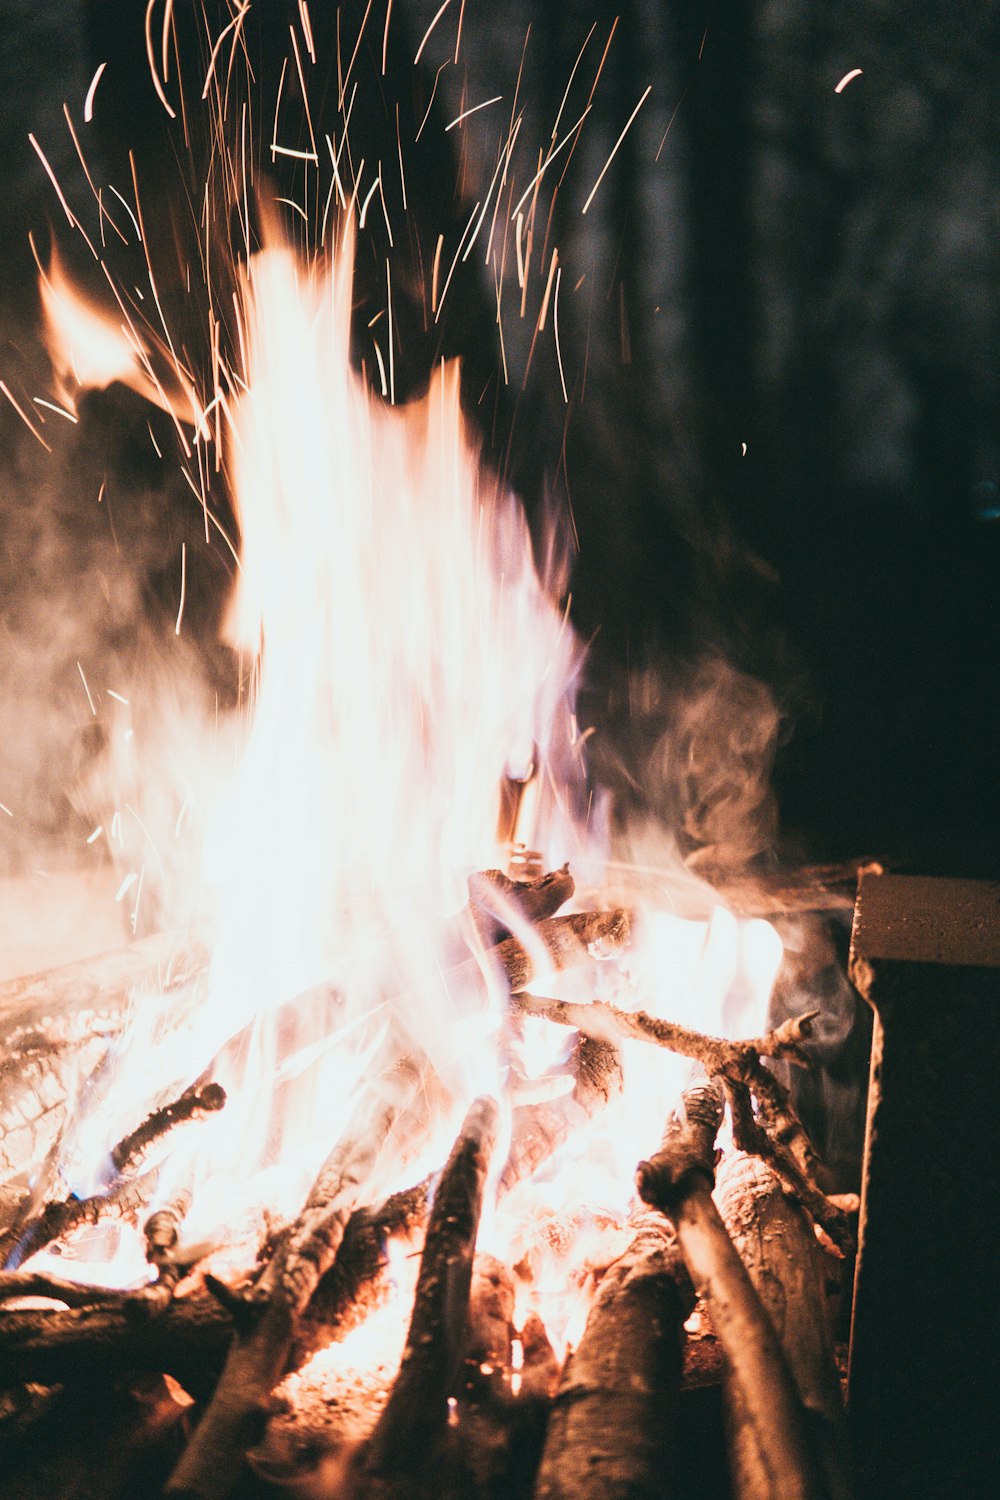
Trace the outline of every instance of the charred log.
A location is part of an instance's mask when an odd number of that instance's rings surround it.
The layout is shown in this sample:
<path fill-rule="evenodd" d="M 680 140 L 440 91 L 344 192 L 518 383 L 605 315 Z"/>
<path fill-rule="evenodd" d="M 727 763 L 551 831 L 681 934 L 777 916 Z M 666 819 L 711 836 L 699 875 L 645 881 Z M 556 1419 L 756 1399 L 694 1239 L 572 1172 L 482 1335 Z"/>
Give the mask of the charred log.
<path fill-rule="evenodd" d="M 400 1473 L 420 1474 L 444 1432 L 448 1401 L 458 1382 L 465 1340 L 474 1251 L 487 1174 L 499 1124 L 499 1110 L 494 1101 L 485 1097 L 472 1104 L 443 1172 L 429 1219 L 411 1320 L 399 1373 L 363 1460 L 365 1471 L 379 1486 Z"/>
<path fill-rule="evenodd" d="M 842 1398 L 825 1293 L 826 1260 L 807 1219 L 786 1194 L 776 1174 L 758 1159 L 734 1152 L 719 1165 L 715 1197 L 720 1213 L 781 1343 L 804 1408 L 812 1442 L 819 1455 L 831 1500 L 849 1500 L 851 1485 L 846 1459 L 848 1448 Z M 748 1500 L 773 1493 L 753 1439 L 754 1428 L 741 1404 L 741 1390 L 727 1379 L 725 1385 L 732 1437 L 730 1447 L 737 1493 Z"/>
<path fill-rule="evenodd" d="M 739 1391 L 738 1406 L 747 1437 L 737 1434 L 733 1440 L 753 1445 L 760 1456 L 760 1471 L 768 1478 L 768 1500 L 816 1500 L 826 1492 L 808 1440 L 801 1403 L 777 1336 L 712 1199 L 716 1138 L 722 1114 L 722 1096 L 718 1086 L 707 1082 L 690 1087 L 669 1119 L 660 1151 L 637 1168 L 637 1188 L 642 1199 L 674 1221 L 679 1246 L 697 1294 L 705 1298 L 726 1362 L 731 1390 Z"/>
<path fill-rule="evenodd" d="M 499 870 L 487 870 L 472 875 L 468 882 L 470 906 L 479 935 L 486 946 L 491 946 L 509 936 L 517 936 L 516 928 L 554 916 L 574 894 L 575 884 L 567 866 L 530 881 L 514 881 Z"/>
<path fill-rule="evenodd" d="M 628 1500 L 632 1497 L 667 1497 L 677 1492 L 671 1481 L 676 1399 L 683 1367 L 684 1322 L 695 1303 L 672 1233 L 663 1219 L 650 1213 L 638 1221 L 630 1248 L 605 1273 L 579 1345 L 571 1355 L 554 1401 L 535 1494 L 538 1500 Z"/>

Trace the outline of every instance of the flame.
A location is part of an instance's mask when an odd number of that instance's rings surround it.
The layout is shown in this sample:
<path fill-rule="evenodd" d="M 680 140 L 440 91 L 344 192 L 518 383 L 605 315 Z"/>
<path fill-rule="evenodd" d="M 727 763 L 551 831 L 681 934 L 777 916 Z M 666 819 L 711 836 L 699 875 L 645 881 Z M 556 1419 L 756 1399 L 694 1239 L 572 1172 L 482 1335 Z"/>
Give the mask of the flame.
<path fill-rule="evenodd" d="M 114 1141 L 208 1068 L 228 1090 L 227 1108 L 168 1144 L 153 1206 L 181 1190 L 194 1194 L 184 1234 L 197 1241 L 252 1237 L 264 1214 L 294 1215 L 326 1155 L 340 1139 L 389 1111 L 393 1122 L 363 1191 L 370 1201 L 440 1166 L 461 1112 L 478 1093 L 507 1096 L 503 990 L 463 913 L 469 873 L 509 862 L 510 842 L 544 850 L 551 868 L 570 858 L 600 888 L 605 851 L 585 808 L 583 744 L 573 710 L 581 654 L 562 606 L 560 570 L 540 579 L 522 508 L 479 464 L 462 416 L 458 366 L 439 366 L 424 397 L 403 408 L 376 396 L 351 364 L 352 242 L 348 231 L 333 250 L 305 262 L 276 242 L 248 259 L 237 298 L 240 367 L 216 371 L 213 427 L 183 368 L 160 373 L 163 350 L 141 339 L 126 314 L 111 323 L 75 292 L 55 256 L 41 291 L 58 374 L 79 386 L 124 379 L 194 428 L 196 444 L 216 435 L 240 536 L 237 578 L 223 630 L 249 681 L 248 701 L 232 721 L 207 733 L 196 702 L 153 713 L 116 693 L 120 721 L 102 825 L 121 832 L 125 807 L 156 858 L 132 859 L 127 890 L 155 885 L 158 910 L 198 924 L 210 943 L 211 965 L 178 1001 L 136 994 L 133 1025 L 78 1103 L 59 1168 L 74 1191 L 97 1191 Z M 625 1246 L 635 1161 L 651 1149 L 691 1065 L 632 1041 L 621 1046 L 626 1091 L 485 1218 L 479 1243 L 523 1271 L 522 1311 L 539 1313 L 561 1350 L 577 1338 L 602 1267 Z M 579 1000 L 601 996 L 705 1030 L 751 1034 L 761 1027 L 782 944 L 768 923 L 740 922 L 720 905 L 702 922 L 674 915 L 647 901 L 628 959 L 545 981 L 552 993 Z M 572 1088 L 568 1035 L 543 1022 L 526 1023 L 514 1049 L 520 1102 L 558 1103 Z M 509 924 L 545 971 L 544 945 L 512 912 Z M 176 860 L 161 854 L 186 818 L 199 826 Z M 504 779 L 522 787 L 516 816 L 501 818 Z M 185 789 L 183 807 L 163 787 L 175 780 Z M 357 1342 L 383 1347 L 375 1326 Z"/>

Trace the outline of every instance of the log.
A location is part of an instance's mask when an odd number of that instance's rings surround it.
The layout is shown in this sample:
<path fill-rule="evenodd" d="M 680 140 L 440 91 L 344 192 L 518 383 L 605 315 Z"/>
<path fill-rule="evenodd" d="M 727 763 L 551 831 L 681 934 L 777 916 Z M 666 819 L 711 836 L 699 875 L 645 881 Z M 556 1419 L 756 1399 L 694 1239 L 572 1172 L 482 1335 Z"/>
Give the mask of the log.
<path fill-rule="evenodd" d="M 353 1208 L 384 1142 L 394 1115 L 386 1109 L 374 1129 L 367 1118 L 348 1127 L 344 1140 L 324 1165 L 299 1221 L 284 1239 L 258 1284 L 259 1303 L 237 1329 L 217 1388 L 165 1490 L 168 1495 L 196 1497 L 200 1500 L 223 1500 L 238 1479 L 247 1449 L 264 1434 L 271 1392 L 286 1373 L 303 1311 L 325 1269 L 332 1265 Z"/>
<path fill-rule="evenodd" d="M 760 1455 L 760 1470 L 769 1479 L 768 1500 L 819 1500 L 827 1491 L 809 1444 L 801 1403 L 779 1341 L 712 1199 L 716 1137 L 723 1109 L 720 1087 L 705 1081 L 686 1090 L 679 1107 L 671 1116 L 658 1154 L 638 1166 L 636 1180 L 641 1199 L 673 1220 L 680 1249 L 697 1294 L 704 1297 L 726 1361 L 731 1388 L 739 1390 L 739 1404 L 748 1437 Z"/>
<path fill-rule="evenodd" d="M 825 1290 L 828 1269 L 809 1221 L 787 1195 L 776 1173 L 759 1160 L 734 1151 L 720 1163 L 714 1196 L 726 1227 L 779 1338 L 807 1418 L 811 1440 L 821 1462 L 831 1500 L 850 1500 L 852 1488 L 847 1458 L 849 1450 L 843 1404 Z M 741 1391 L 727 1379 L 724 1386 L 731 1433 L 730 1447 L 737 1493 L 745 1500 L 770 1495 L 768 1477 L 761 1474 L 761 1458 L 752 1440 L 753 1427 L 741 1405 Z"/>
<path fill-rule="evenodd" d="M 812 864 L 793 869 L 734 876 L 731 870 L 702 868 L 696 873 L 686 870 L 662 868 L 612 860 L 607 863 L 608 882 L 618 891 L 643 893 L 656 905 L 669 907 L 677 916 L 705 920 L 716 906 L 723 905 L 742 918 L 772 918 L 815 913 L 850 912 L 854 908 L 859 880 L 862 874 L 883 869 L 879 861 L 866 856 L 831 864 Z"/>
<path fill-rule="evenodd" d="M 546 953 L 546 972 L 559 972 L 592 962 L 596 954 L 603 956 L 627 947 L 630 937 L 630 916 L 624 908 L 616 908 L 609 911 L 593 911 L 553 917 L 540 922 L 534 927 L 534 937 Z M 504 978 L 509 990 L 515 992 L 525 989 L 536 977 L 537 960 L 515 938 L 508 938 L 485 954 L 486 961 L 494 964 Z M 448 975 L 449 983 L 470 988 L 481 982 L 481 961 L 472 957 L 457 966 Z"/>
<path fill-rule="evenodd" d="M 474 1251 L 486 1179 L 499 1125 L 499 1108 L 491 1098 L 480 1098 L 471 1106 L 442 1174 L 429 1219 L 410 1324 L 399 1372 L 364 1455 L 364 1471 L 376 1484 L 375 1494 L 401 1476 L 409 1478 L 425 1472 L 446 1427 L 448 1399 L 458 1384 L 464 1347 Z"/>
<path fill-rule="evenodd" d="M 582 1338 L 568 1362 L 553 1404 L 535 1494 L 537 1500 L 629 1500 L 676 1495 L 672 1477 L 676 1400 L 682 1372 L 685 1321 L 695 1302 L 672 1232 L 662 1217 L 650 1214 L 638 1218 L 630 1247 L 604 1274 Z"/>
<path fill-rule="evenodd" d="M 486 946 L 492 946 L 508 936 L 516 936 L 518 928 L 553 916 L 574 895 L 575 883 L 567 865 L 535 880 L 515 881 L 499 870 L 481 871 L 469 877 L 468 886 L 472 916 L 481 939 Z"/>
<path fill-rule="evenodd" d="M 213 1297 L 197 1293 L 173 1301 L 158 1318 L 150 1319 L 129 1294 L 118 1294 L 114 1307 L 74 1311 L 5 1311 L 0 1318 L 0 1389 L 25 1381 L 47 1386 L 99 1381 L 142 1372 L 167 1372 L 195 1396 L 208 1395 L 222 1370 L 233 1333 L 233 1315 Z M 386 1263 L 383 1245 L 389 1235 L 414 1231 L 426 1220 L 428 1183 L 389 1197 L 380 1207 L 358 1210 L 350 1220 L 334 1264 L 324 1276 L 303 1316 L 290 1359 L 290 1368 L 298 1368 L 316 1349 L 347 1334 L 381 1298 Z"/>
<path fill-rule="evenodd" d="M 571 1137 L 622 1091 L 624 1078 L 618 1049 L 614 1044 L 581 1035 L 576 1042 L 570 1064 L 575 1080 L 571 1093 L 543 1103 L 515 1107 L 512 1112 L 510 1150 L 499 1181 L 500 1194 L 510 1192 L 518 1183 L 527 1179 Z"/>
<path fill-rule="evenodd" d="M 53 1241 L 69 1234 L 84 1224 L 92 1225 L 108 1219 L 126 1220 L 135 1218 L 148 1203 L 155 1189 L 159 1169 L 155 1169 L 139 1177 L 124 1179 L 106 1193 L 83 1199 L 72 1198 L 46 1204 L 40 1213 L 25 1224 L 15 1223 L 0 1239 L 0 1268 L 14 1270 Z"/>

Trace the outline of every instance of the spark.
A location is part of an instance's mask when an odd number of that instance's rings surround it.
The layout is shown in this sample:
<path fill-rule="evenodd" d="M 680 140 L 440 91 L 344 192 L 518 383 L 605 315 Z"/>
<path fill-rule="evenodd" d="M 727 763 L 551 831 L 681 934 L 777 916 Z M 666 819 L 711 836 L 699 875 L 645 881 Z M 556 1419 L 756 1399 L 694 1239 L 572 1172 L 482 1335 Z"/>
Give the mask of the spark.
<path fill-rule="evenodd" d="M 273 142 L 271 147 L 272 157 L 281 156 L 318 164 L 318 157 L 314 151 L 280 146 Z"/>
<path fill-rule="evenodd" d="M 371 8 L 372 0 L 368 0 L 352 55 L 341 86 L 339 92 L 339 106 L 342 110 L 347 88 L 355 62 L 356 61 Z"/>
<path fill-rule="evenodd" d="M 568 396 L 564 373 L 559 335 L 558 311 L 562 266 L 557 269 L 553 303 L 553 322 L 554 336 L 557 360 L 564 401 L 568 406 Z"/>
<path fill-rule="evenodd" d="M 277 92 L 271 146 L 272 161 L 278 150 L 277 143 L 278 121 L 288 60 L 287 56 L 283 59 Z"/>
<path fill-rule="evenodd" d="M 480 217 L 463 256 L 463 262 L 468 259 L 480 232 L 486 216 L 493 191 L 502 170 L 501 189 L 506 176 L 511 154 L 519 132 L 521 121 L 519 117 L 496 166 L 491 182 L 484 200 Z M 496 215 L 496 209 L 491 227 L 490 242 L 492 239 L 492 233 Z M 489 242 L 488 240 L 486 259 L 487 264 L 489 259 Z M 496 202 L 499 206 L 499 192 Z"/>
<path fill-rule="evenodd" d="M 162 459 L 162 453 L 156 441 L 153 431 L 151 422 L 147 422 L 147 429 L 150 437 L 151 443 L 158 458 Z"/>
<path fill-rule="evenodd" d="M 834 92 L 838 95 L 842 93 L 849 84 L 856 78 L 862 75 L 863 70 L 860 68 L 854 68 L 846 73 L 835 86 Z"/>
<path fill-rule="evenodd" d="M 32 422 L 12 393 L 4 380 L 0 379 L 0 390 L 7 398 L 33 435 L 49 453 L 53 451 L 42 435 Z"/>
<path fill-rule="evenodd" d="M 106 62 L 102 62 L 98 67 L 90 83 L 85 99 L 83 116 L 85 123 L 90 123 L 93 117 L 93 106 L 96 89 L 107 66 Z"/>
<path fill-rule="evenodd" d="M 464 247 L 466 239 L 472 229 L 481 205 L 477 201 L 464 231 L 443 288 L 441 293 L 441 297 L 435 313 L 435 322 L 437 322 L 452 278 Z"/>
<path fill-rule="evenodd" d="M 539 331 L 544 331 L 547 318 L 548 305 L 558 264 L 558 249 L 554 247 L 550 263 L 550 268 L 542 300 L 537 326 Z"/>
<path fill-rule="evenodd" d="M 132 815 L 148 842 L 161 872 L 163 874 L 164 870 L 161 858 L 160 858 L 156 844 L 150 832 L 134 808 L 130 804 L 125 803 L 125 809 Z"/>
<path fill-rule="evenodd" d="M 589 102 L 583 113 L 559 145 L 550 152 L 537 172 L 528 185 L 512 211 L 510 217 L 512 223 L 550 164 L 570 142 L 590 112 L 591 106 Z"/>
<path fill-rule="evenodd" d="M 14 816 L 13 812 L 4 803 L 0 802 L 0 810 L 9 817 L 13 818 Z"/>
<path fill-rule="evenodd" d="M 451 0 L 444 0 L 430 24 L 421 41 L 414 59 L 414 67 L 418 64 L 425 47 L 432 33 L 446 10 L 451 3 Z"/>
<path fill-rule="evenodd" d="M 148 0 L 145 21 L 145 30 L 147 54 L 151 76 L 156 93 L 168 115 L 172 119 L 176 119 L 176 113 L 167 99 L 161 79 L 157 69 L 152 36 L 152 17 L 155 6 L 157 0 Z M 167 16 L 165 12 L 164 23 L 164 33 L 166 30 Z M 164 45 L 164 54 L 166 50 Z"/>
<path fill-rule="evenodd" d="M 378 363 L 380 376 L 381 392 L 384 399 L 388 396 L 388 387 L 385 366 L 380 346 L 377 340 L 372 339 Z"/>
<path fill-rule="evenodd" d="M 300 85 L 303 108 L 314 155 L 318 165 L 318 154 L 306 87 L 297 38 L 293 26 L 290 25 L 289 29 L 296 67 Z M 365 24 L 363 19 L 362 26 L 362 33 Z M 358 46 L 361 39 L 359 34 Z M 368 13 L 366 9 L 365 21 Z"/>
<path fill-rule="evenodd" d="M 439 234 L 436 246 L 432 271 L 432 291 L 431 307 L 436 316 L 437 304 L 437 294 L 441 252 L 443 247 L 444 234 Z"/>
<path fill-rule="evenodd" d="M 110 184 L 110 189 L 116 196 L 122 204 L 130 218 L 136 231 L 137 236 L 141 243 L 141 233 L 138 221 L 130 206 L 117 188 L 112 184 Z"/>
<path fill-rule="evenodd" d="M 276 197 L 274 201 L 289 207 L 298 213 L 308 225 L 308 215 L 301 205 L 291 199 L 283 197 Z"/>
<path fill-rule="evenodd" d="M 316 65 L 316 57 L 315 46 L 308 7 L 308 0 L 299 0 L 298 8 L 303 35 L 312 63 Z"/>
<path fill-rule="evenodd" d="M 139 874 L 135 900 L 130 916 L 131 927 L 133 935 L 136 934 L 138 913 L 142 890 L 144 874 L 144 866 Z"/>
<path fill-rule="evenodd" d="M 77 659 L 77 666 L 92 714 L 96 717 L 97 712 L 81 663 Z"/>
<path fill-rule="evenodd" d="M 202 100 L 207 100 L 214 75 L 217 59 L 225 38 L 230 32 L 234 32 L 234 46 L 241 26 L 250 7 L 249 0 L 246 0 L 232 20 L 220 33 L 213 48 L 209 61 L 201 96 Z"/>
<path fill-rule="evenodd" d="M 106 689 L 108 696 L 114 699 L 125 706 L 129 706 L 129 699 L 114 690 Z"/>
<path fill-rule="evenodd" d="M 390 21 L 392 12 L 393 0 L 388 0 L 383 37 L 382 56 L 382 77 L 386 76 L 388 37 Z M 397 123 L 398 121 L 398 104 L 397 106 Z"/>
<path fill-rule="evenodd" d="M 652 90 L 652 85 L 648 85 L 625 125 L 604 167 L 598 177 L 582 209 L 582 214 L 586 213 L 601 183 L 636 116 Z"/>
<path fill-rule="evenodd" d="M 687 87 L 685 87 L 669 119 L 666 129 L 658 147 L 654 158 L 654 162 L 658 162 L 663 147 L 672 128 L 677 115 L 687 95 Z"/>
<path fill-rule="evenodd" d="M 466 0 L 461 0 L 458 21 L 456 39 L 456 45 L 454 59 L 455 66 L 458 64 L 464 17 Z"/>
<path fill-rule="evenodd" d="M 181 543 L 181 581 L 179 606 L 175 624 L 175 636 L 179 636 L 181 627 L 186 595 L 186 542 Z"/>
<path fill-rule="evenodd" d="M 28 139 L 39 158 L 54 188 L 67 217 L 70 227 L 77 228 L 77 222 L 71 211 L 53 170 L 36 138 L 33 133 L 29 132 Z"/>
<path fill-rule="evenodd" d="M 467 109 L 452 121 L 445 128 L 445 134 L 450 131 L 472 115 L 481 110 L 495 103 L 502 101 L 503 96 L 499 95 L 491 98 Z"/>
<path fill-rule="evenodd" d="M 64 407 L 40 397 L 35 396 L 33 400 L 35 404 L 44 407 L 56 414 L 60 415 L 74 424 L 78 424 L 78 417 Z"/>
<path fill-rule="evenodd" d="M 366 196 L 359 215 L 359 228 L 364 229 L 366 220 L 367 210 L 373 196 L 378 189 L 380 178 L 377 176 Z"/>
<path fill-rule="evenodd" d="M 386 261 L 387 283 L 387 309 L 388 313 L 387 330 L 387 339 L 389 363 L 389 399 L 391 405 L 395 405 L 394 355 L 393 340 L 392 295 L 390 262 L 387 257 Z"/>
<path fill-rule="evenodd" d="M 415 136 L 415 144 L 419 142 L 433 106 L 440 77 L 443 70 L 447 65 L 447 59 L 437 70 L 428 103 L 425 112 Z"/>
<path fill-rule="evenodd" d="M 397 101 L 396 108 L 396 122 L 397 142 L 399 161 L 403 211 L 407 213 L 407 202 L 406 185 L 401 140 L 399 106 Z M 389 10 L 391 13 L 391 0 L 390 0 Z"/>
<path fill-rule="evenodd" d="M 93 845 L 103 832 L 103 825 L 98 825 L 88 837 L 85 842 L 89 845 Z"/>

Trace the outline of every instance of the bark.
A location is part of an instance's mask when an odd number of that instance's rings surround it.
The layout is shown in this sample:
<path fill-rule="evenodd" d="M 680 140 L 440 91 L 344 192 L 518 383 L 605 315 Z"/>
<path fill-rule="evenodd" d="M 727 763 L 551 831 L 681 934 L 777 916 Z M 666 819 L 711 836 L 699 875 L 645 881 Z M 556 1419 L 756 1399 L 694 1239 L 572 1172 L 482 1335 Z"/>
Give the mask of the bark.
<path fill-rule="evenodd" d="M 549 918 L 538 923 L 532 931 L 538 947 L 533 942 L 531 954 L 514 938 L 508 938 L 489 951 L 485 960 L 494 964 L 511 992 L 522 990 L 541 972 L 559 972 L 592 962 L 594 958 L 627 947 L 630 936 L 630 914 L 620 907 L 609 911 L 593 911 Z M 449 979 L 459 985 L 467 984 L 471 987 L 480 979 L 481 963 L 476 958 L 467 960 L 450 972 Z"/>
<path fill-rule="evenodd" d="M 575 883 L 567 866 L 530 881 L 514 881 L 499 870 L 488 870 L 471 875 L 468 882 L 470 905 L 480 936 L 489 947 L 508 936 L 517 935 L 517 929 L 552 916 L 574 895 Z"/>
<path fill-rule="evenodd" d="M 579 1345 L 571 1355 L 554 1401 L 535 1493 L 538 1500 L 648 1500 L 677 1493 L 672 1478 L 676 1400 L 683 1366 L 684 1322 L 695 1303 L 672 1233 L 663 1219 L 650 1213 L 638 1221 L 630 1248 L 605 1273 Z"/>
<path fill-rule="evenodd" d="M 825 1259 L 808 1219 L 787 1195 L 775 1173 L 762 1162 L 741 1153 L 731 1153 L 718 1170 L 715 1198 L 724 1222 L 781 1343 L 806 1414 L 811 1439 L 820 1458 L 831 1500 L 849 1500 L 851 1489 L 844 1410 L 824 1287 L 827 1275 Z M 727 1379 L 725 1389 L 732 1435 L 730 1444 L 737 1492 L 747 1500 L 770 1494 L 753 1437 L 753 1428 L 742 1407 L 740 1390 Z"/>
<path fill-rule="evenodd" d="M 464 1348 L 474 1252 L 486 1179 L 499 1125 L 499 1109 L 492 1099 L 482 1098 L 471 1106 L 441 1177 L 430 1216 L 408 1334 L 399 1373 L 365 1454 L 365 1472 L 376 1481 L 375 1492 L 401 1475 L 412 1478 L 424 1471 L 445 1430 L 448 1398 L 454 1393 Z"/>
<path fill-rule="evenodd" d="M 722 1099 L 718 1086 L 704 1082 L 685 1091 L 679 1108 L 671 1115 L 659 1153 L 637 1169 L 637 1187 L 643 1200 L 673 1220 L 681 1253 L 698 1296 L 704 1297 L 725 1358 L 731 1389 L 739 1391 L 741 1420 L 759 1454 L 761 1472 L 769 1478 L 768 1500 L 819 1500 L 827 1491 L 811 1452 L 798 1393 L 776 1335 L 712 1199 L 715 1139 L 722 1116 Z"/>

